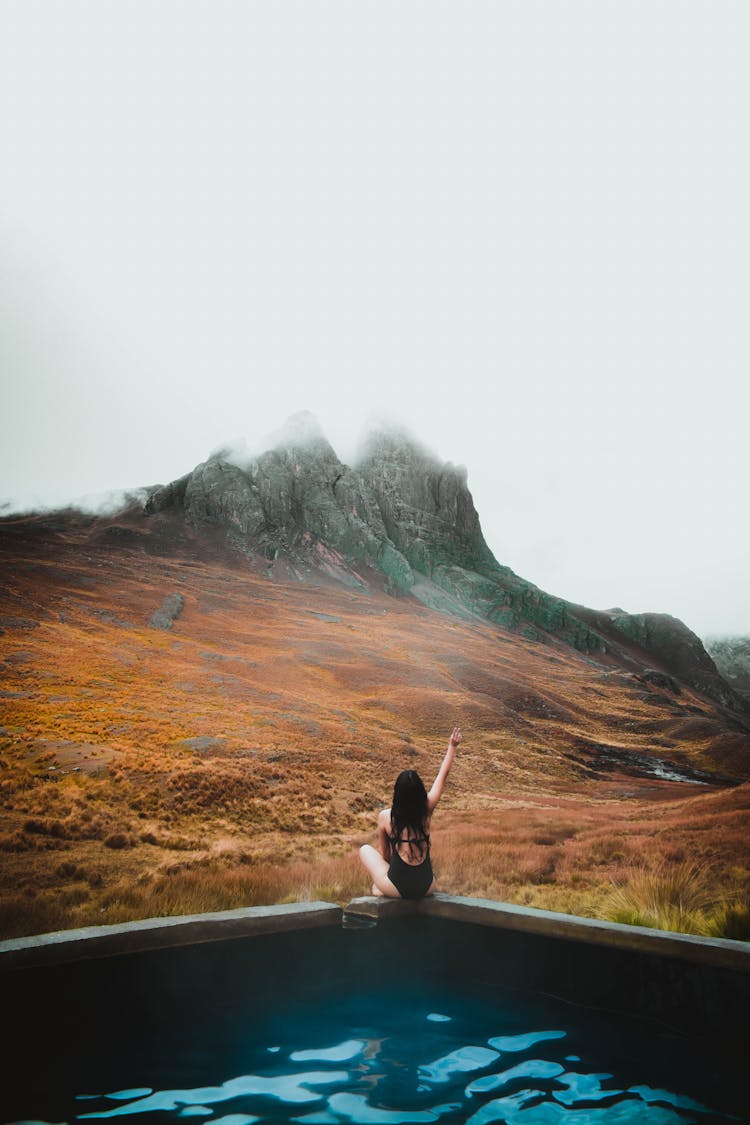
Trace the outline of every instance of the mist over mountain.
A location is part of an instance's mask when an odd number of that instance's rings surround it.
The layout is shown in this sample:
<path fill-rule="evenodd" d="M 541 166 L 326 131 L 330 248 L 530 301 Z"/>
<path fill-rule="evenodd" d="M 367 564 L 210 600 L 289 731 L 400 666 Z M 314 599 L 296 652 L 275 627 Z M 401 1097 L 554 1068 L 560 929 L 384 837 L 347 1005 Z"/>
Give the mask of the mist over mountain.
<path fill-rule="evenodd" d="M 742 636 L 718 636 L 707 638 L 705 644 L 706 649 L 714 661 L 718 670 L 724 679 L 741 695 L 750 702 L 750 637 Z"/>
<path fill-rule="evenodd" d="M 177 481 L 149 489 L 144 511 L 147 521 L 176 515 L 195 531 L 219 531 L 231 547 L 249 557 L 263 558 L 269 574 L 303 580 L 316 576 L 361 589 L 375 586 L 395 596 L 409 596 L 442 613 L 484 619 L 537 643 L 554 637 L 581 652 L 645 675 L 669 690 L 678 690 L 669 678 L 673 676 L 737 716 L 750 717 L 748 703 L 721 674 L 699 638 L 677 618 L 657 613 L 628 614 L 620 610 L 598 611 L 574 604 L 539 589 L 497 561 L 485 541 L 464 468 L 441 462 L 405 432 L 383 429 L 371 432 L 355 465 L 343 464 L 311 415 L 304 412 L 291 417 L 265 452 L 246 459 L 232 450 L 220 450 Z"/>

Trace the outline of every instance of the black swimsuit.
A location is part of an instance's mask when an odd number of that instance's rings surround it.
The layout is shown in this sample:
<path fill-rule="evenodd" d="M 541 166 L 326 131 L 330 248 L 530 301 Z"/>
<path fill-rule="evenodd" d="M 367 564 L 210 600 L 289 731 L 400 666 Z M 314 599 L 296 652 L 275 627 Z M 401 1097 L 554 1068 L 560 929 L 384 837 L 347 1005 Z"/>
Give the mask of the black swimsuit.
<path fill-rule="evenodd" d="M 399 840 L 391 838 L 391 855 L 388 876 L 403 899 L 417 899 L 425 896 L 431 885 L 434 877 L 430 857 L 430 846 L 429 835 L 425 835 L 423 839 L 409 837 Z M 407 863 L 399 854 L 396 847 L 397 843 L 406 844 L 419 844 L 426 849 L 425 858 L 418 864 Z"/>

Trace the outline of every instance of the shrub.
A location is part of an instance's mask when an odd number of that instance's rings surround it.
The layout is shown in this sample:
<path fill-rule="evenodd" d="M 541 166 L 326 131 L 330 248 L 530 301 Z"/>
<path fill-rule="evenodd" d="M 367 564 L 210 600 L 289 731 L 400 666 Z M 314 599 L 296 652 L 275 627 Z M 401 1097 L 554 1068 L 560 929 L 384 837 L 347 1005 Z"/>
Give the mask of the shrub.
<path fill-rule="evenodd" d="M 46 834 L 47 830 L 47 825 L 45 821 L 35 818 L 31 818 L 26 820 L 23 826 L 23 830 L 28 833 Z"/>
<path fill-rule="evenodd" d="M 19 852 L 29 850 L 37 845 L 21 832 L 17 831 L 13 833 L 6 833 L 0 834 L 0 851 L 15 852 Z"/>

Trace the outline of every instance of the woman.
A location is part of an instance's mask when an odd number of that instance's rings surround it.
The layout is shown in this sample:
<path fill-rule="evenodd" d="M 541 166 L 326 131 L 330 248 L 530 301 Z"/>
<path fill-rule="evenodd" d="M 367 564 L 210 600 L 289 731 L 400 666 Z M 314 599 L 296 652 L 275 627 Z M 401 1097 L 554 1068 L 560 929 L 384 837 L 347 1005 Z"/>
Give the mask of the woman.
<path fill-rule="evenodd" d="M 373 881 L 372 894 L 390 897 L 416 899 L 432 893 L 436 888 L 430 857 L 430 840 L 429 831 L 431 816 L 440 798 L 462 736 L 460 728 L 456 727 L 452 732 L 444 760 L 428 794 L 419 774 L 412 770 L 404 770 L 396 780 L 391 808 L 382 810 L 377 821 L 378 847 L 363 845 L 360 849 L 360 858 Z"/>

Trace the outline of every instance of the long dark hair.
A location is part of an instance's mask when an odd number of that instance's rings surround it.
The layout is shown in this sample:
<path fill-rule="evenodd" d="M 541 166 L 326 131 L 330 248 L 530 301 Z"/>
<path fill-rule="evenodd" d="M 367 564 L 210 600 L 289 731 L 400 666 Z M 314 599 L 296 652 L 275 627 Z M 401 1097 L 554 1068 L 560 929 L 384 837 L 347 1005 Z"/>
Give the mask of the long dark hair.
<path fill-rule="evenodd" d="M 405 770 L 400 773 L 395 782 L 391 810 L 392 848 L 400 841 L 405 828 L 408 836 L 414 838 L 421 853 L 430 842 L 426 827 L 429 814 L 427 792 L 419 774 L 413 770 Z"/>

